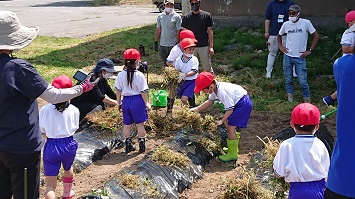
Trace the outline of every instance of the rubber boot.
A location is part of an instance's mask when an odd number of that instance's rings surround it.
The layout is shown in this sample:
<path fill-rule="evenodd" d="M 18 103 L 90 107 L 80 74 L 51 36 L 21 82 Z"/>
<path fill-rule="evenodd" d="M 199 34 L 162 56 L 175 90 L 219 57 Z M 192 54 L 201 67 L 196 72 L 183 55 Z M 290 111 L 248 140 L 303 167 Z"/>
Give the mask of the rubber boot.
<path fill-rule="evenodd" d="M 240 129 L 241 128 L 237 127 L 236 136 L 238 141 L 240 138 Z M 223 147 L 222 149 L 226 154 L 228 151 L 228 147 Z"/>
<path fill-rule="evenodd" d="M 288 101 L 292 103 L 294 102 L 293 95 L 294 94 L 289 94 L 288 92 Z"/>
<path fill-rule="evenodd" d="M 228 150 L 227 154 L 219 156 L 219 160 L 223 162 L 227 162 L 234 161 L 238 159 L 238 148 L 239 140 L 238 138 L 235 140 L 231 140 L 227 139 L 227 142 Z"/>
<path fill-rule="evenodd" d="M 145 138 L 144 137 L 142 138 L 138 138 L 139 146 L 139 153 L 144 153 L 146 148 L 145 143 Z"/>
<path fill-rule="evenodd" d="M 72 189 L 73 181 L 74 183 L 74 178 L 72 177 L 64 177 L 62 178 L 63 184 L 63 192 L 62 199 L 71 199 L 75 194 L 75 193 Z"/>
<path fill-rule="evenodd" d="M 192 108 L 196 107 L 195 98 L 194 94 L 192 98 L 188 98 L 189 108 Z"/>
<path fill-rule="evenodd" d="M 126 138 L 125 143 L 125 152 L 128 153 L 132 151 L 135 151 L 136 149 L 134 145 L 132 143 L 132 139 L 130 138 Z"/>

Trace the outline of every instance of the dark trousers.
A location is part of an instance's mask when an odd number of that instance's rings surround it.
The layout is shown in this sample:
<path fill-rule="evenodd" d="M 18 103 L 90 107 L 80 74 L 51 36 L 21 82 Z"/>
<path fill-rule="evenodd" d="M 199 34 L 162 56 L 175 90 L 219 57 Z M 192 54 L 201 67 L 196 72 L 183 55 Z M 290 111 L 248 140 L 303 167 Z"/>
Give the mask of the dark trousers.
<path fill-rule="evenodd" d="M 170 52 L 173 47 L 174 46 L 169 47 L 171 46 L 160 46 L 159 49 L 159 54 L 162 62 L 165 67 L 166 65 L 167 57 L 169 56 Z"/>
<path fill-rule="evenodd" d="M 0 199 L 11 199 L 13 194 L 14 199 L 21 199 L 25 198 L 24 196 L 25 190 L 24 186 L 25 182 L 25 173 L 24 171 L 27 167 L 27 199 L 38 199 L 39 197 L 40 168 L 41 151 L 35 153 L 29 154 L 16 154 L 4 151 L 0 149 Z"/>
<path fill-rule="evenodd" d="M 326 189 L 324 193 L 324 199 L 354 199 L 354 197 L 349 197 L 338 194 L 330 190 L 331 189 L 326 188 Z"/>

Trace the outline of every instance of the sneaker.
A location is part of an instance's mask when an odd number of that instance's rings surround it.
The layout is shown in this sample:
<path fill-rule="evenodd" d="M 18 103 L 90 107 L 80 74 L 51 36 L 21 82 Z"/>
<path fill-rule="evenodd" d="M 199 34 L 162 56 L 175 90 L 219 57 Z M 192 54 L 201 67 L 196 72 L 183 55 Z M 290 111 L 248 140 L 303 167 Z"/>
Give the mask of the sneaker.
<path fill-rule="evenodd" d="M 293 98 L 293 94 L 288 94 L 288 101 L 292 103 L 294 102 Z"/>
<path fill-rule="evenodd" d="M 271 73 L 269 72 L 267 72 L 265 76 L 268 80 L 269 79 L 271 78 Z"/>
<path fill-rule="evenodd" d="M 146 149 L 145 142 L 145 138 L 138 138 L 139 146 L 139 153 L 144 153 Z"/>
<path fill-rule="evenodd" d="M 323 102 L 328 106 L 334 106 L 335 101 L 330 97 L 332 96 L 326 96 L 323 98 Z"/>
<path fill-rule="evenodd" d="M 125 152 L 128 153 L 132 151 L 135 151 L 136 149 L 134 145 L 133 146 L 131 138 L 126 138 L 125 143 Z"/>

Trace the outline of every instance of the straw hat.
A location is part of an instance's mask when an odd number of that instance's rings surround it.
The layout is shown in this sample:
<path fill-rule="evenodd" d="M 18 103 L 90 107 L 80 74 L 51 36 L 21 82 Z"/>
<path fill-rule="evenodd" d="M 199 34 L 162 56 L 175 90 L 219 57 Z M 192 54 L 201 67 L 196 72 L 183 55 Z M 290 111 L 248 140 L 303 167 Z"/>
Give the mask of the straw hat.
<path fill-rule="evenodd" d="M 39 29 L 38 27 L 34 28 L 30 28 L 28 27 L 22 26 L 16 14 L 10 11 L 0 11 L 0 49 L 3 50 L 19 50 L 30 44 L 36 37 L 38 33 Z"/>

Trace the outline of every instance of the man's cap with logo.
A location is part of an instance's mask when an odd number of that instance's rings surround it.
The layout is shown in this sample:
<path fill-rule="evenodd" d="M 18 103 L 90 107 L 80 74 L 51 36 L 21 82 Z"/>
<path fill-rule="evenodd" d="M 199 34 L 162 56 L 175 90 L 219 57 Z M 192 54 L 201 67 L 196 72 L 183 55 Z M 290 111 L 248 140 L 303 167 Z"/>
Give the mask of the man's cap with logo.
<path fill-rule="evenodd" d="M 196 46 L 194 39 L 188 38 L 184 38 L 186 39 L 181 40 L 180 45 L 182 49 L 187 49 L 185 48 Z"/>
<path fill-rule="evenodd" d="M 197 41 L 195 38 L 195 37 L 194 33 L 190 30 L 185 29 L 181 31 L 180 32 L 180 38 L 181 40 L 187 38 L 195 39 L 194 40 L 194 42 L 198 42 Z"/>
<path fill-rule="evenodd" d="M 106 58 L 102 58 L 104 59 L 100 59 L 97 63 L 95 69 L 94 67 L 94 71 L 97 75 L 100 71 L 104 70 L 110 73 L 114 73 L 118 72 L 114 69 L 114 64 L 111 59 Z"/>
<path fill-rule="evenodd" d="M 197 93 L 198 93 L 203 89 L 209 86 L 214 81 L 214 77 L 212 73 L 210 72 L 204 72 L 200 73 L 197 77 L 195 81 L 195 85 L 194 92 Z"/>
<path fill-rule="evenodd" d="M 52 86 L 59 89 L 64 88 L 69 88 L 73 87 L 73 83 L 70 77 L 64 75 L 60 75 L 60 76 L 55 77 L 52 82 Z"/>
<path fill-rule="evenodd" d="M 174 0 L 164 0 L 164 4 L 169 4 L 167 3 L 174 4 Z"/>
<path fill-rule="evenodd" d="M 140 54 L 138 50 L 131 48 L 132 49 L 128 49 L 124 51 L 124 59 L 139 60 L 140 60 Z"/>
<path fill-rule="evenodd" d="M 288 11 L 292 11 L 301 12 L 301 10 L 300 6 L 293 4 L 295 5 L 291 5 L 288 10 Z"/>
<path fill-rule="evenodd" d="M 320 123 L 320 112 L 318 108 L 312 104 L 308 103 L 301 103 L 294 108 L 292 112 L 292 123 L 295 124 L 303 126 L 312 125 L 316 125 Z"/>

